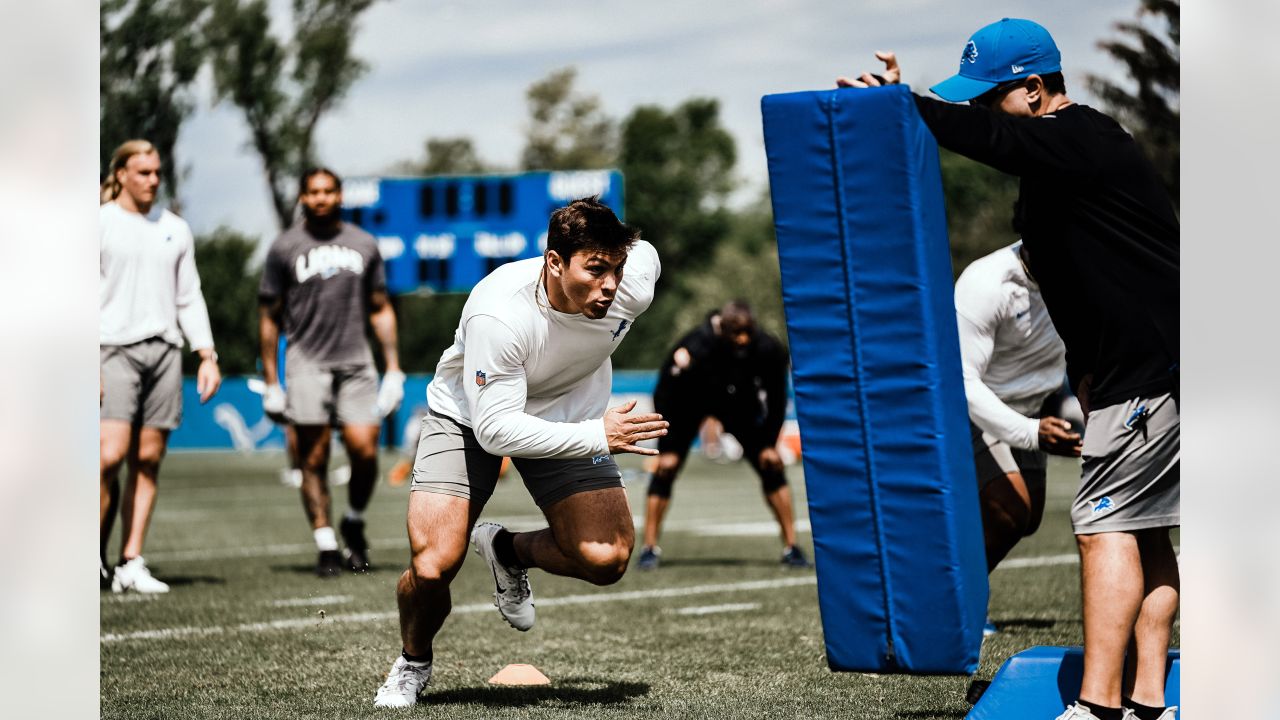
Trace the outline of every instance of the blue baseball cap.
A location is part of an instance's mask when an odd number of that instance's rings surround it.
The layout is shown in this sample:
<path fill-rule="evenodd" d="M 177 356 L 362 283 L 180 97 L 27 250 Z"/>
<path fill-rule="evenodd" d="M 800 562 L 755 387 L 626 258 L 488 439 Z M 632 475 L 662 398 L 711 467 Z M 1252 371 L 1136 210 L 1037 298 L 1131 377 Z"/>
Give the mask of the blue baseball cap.
<path fill-rule="evenodd" d="M 958 74 L 930 88 L 939 97 L 952 102 L 963 102 L 973 99 L 1003 83 L 1031 76 L 1061 71 L 1061 55 L 1049 32 L 1042 26 L 1030 20 L 1005 18 L 980 29 L 971 36 L 964 48 L 960 61 Z"/>

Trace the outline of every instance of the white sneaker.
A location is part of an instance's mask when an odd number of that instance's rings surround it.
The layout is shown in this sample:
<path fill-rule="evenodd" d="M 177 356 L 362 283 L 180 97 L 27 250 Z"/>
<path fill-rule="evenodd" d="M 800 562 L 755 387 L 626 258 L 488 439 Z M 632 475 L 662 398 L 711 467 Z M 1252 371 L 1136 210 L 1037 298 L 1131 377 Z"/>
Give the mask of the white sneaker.
<path fill-rule="evenodd" d="M 287 487 L 296 488 L 300 488 L 302 484 L 302 472 L 300 469 L 288 468 L 284 468 L 280 470 L 279 476 L 281 484 Z"/>
<path fill-rule="evenodd" d="M 1169 706 L 1158 716 L 1157 720 L 1176 720 L 1177 716 L 1177 706 Z M 1123 708 L 1123 720 L 1137 720 L 1138 717 L 1134 711 L 1128 708 Z"/>
<path fill-rule="evenodd" d="M 487 522 L 477 524 L 471 533 L 471 542 L 475 550 L 490 566 L 495 582 L 495 604 L 506 621 L 517 630 L 526 631 L 533 626 L 535 619 L 535 612 L 531 589 L 526 570 L 521 568 L 508 568 L 499 562 L 493 547 L 493 539 L 497 532 L 504 529 L 500 524 Z"/>
<path fill-rule="evenodd" d="M 410 664 L 403 656 L 399 656 L 394 662 L 385 682 L 376 692 L 374 707 L 396 708 L 413 707 L 424 693 L 429 683 L 432 671 L 432 664 L 419 667 Z"/>
<path fill-rule="evenodd" d="M 141 593 L 168 593 L 170 588 L 167 584 L 153 577 L 146 565 L 146 561 L 142 556 L 138 556 L 120 565 L 116 566 L 112 580 L 112 592 L 121 593 L 130 590 Z"/>

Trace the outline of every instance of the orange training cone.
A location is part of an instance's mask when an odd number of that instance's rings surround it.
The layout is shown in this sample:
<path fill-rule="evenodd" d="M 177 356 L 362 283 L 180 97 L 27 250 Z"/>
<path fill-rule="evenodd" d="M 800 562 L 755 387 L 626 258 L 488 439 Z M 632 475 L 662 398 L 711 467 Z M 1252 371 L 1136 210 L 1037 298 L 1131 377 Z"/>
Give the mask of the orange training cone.
<path fill-rule="evenodd" d="M 518 686 L 549 685 L 550 681 L 545 675 L 534 666 L 526 664 L 509 664 L 489 679 L 488 683 L 497 685 Z"/>

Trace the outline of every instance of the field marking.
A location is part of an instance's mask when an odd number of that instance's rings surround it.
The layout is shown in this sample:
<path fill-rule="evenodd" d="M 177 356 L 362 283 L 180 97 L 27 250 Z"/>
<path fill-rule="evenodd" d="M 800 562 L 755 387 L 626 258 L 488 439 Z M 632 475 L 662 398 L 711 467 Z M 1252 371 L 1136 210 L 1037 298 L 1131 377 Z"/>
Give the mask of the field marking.
<path fill-rule="evenodd" d="M 995 570 L 1063 565 L 1080 563 L 1078 553 L 1065 554 L 1022 558 L 1013 558 L 1002 560 Z"/>
<path fill-rule="evenodd" d="M 334 595 L 332 596 L 309 597 L 299 598 L 281 599 L 270 602 L 269 604 L 275 607 L 304 607 L 327 604 L 331 605 L 347 603 L 354 599 L 352 595 Z"/>
<path fill-rule="evenodd" d="M 696 616 L 728 612 L 745 611 L 754 610 L 761 607 L 761 603 L 731 603 L 718 605 L 686 607 L 667 611 L 680 615 Z"/>
<path fill-rule="evenodd" d="M 238 632 L 247 633 L 274 630 L 318 627 L 326 623 L 389 622 L 398 618 L 398 612 L 373 612 L 342 615 L 329 615 L 322 619 L 317 617 L 297 618 L 224 626 L 190 626 L 139 631 L 124 633 L 108 633 L 100 636 L 100 643 L 107 644 L 128 641 L 147 641 L 181 639 Z M 571 595 L 558 597 L 535 599 L 536 605 L 541 608 L 660 598 L 686 597 L 694 595 L 796 587 L 816 584 L 816 576 L 808 575 L 801 577 L 619 592 Z M 471 614 L 483 612 L 496 612 L 493 603 L 477 603 L 453 607 L 452 614 Z"/>

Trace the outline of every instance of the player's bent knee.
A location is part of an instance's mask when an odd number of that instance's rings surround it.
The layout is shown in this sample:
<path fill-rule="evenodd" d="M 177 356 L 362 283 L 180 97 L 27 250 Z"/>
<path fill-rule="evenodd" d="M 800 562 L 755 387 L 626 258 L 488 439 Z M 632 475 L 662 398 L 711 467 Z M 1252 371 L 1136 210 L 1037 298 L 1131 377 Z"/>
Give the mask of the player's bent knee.
<path fill-rule="evenodd" d="M 762 489 L 765 495 L 770 495 L 788 484 L 785 474 L 780 468 L 776 470 L 763 470 L 760 474 L 760 478 Z"/>
<path fill-rule="evenodd" d="M 450 583 L 457 573 L 462 563 L 462 558 L 453 559 L 442 557 L 437 553 L 429 551 L 424 551 L 413 555 L 410 568 L 415 585 L 431 586 Z"/>
<path fill-rule="evenodd" d="M 621 543 L 591 543 L 582 545 L 579 550 L 581 567 L 586 575 L 585 579 L 593 584 L 601 586 L 614 584 L 622 578 L 628 566 L 630 555 L 630 547 Z"/>
<path fill-rule="evenodd" d="M 670 498 L 673 485 L 681 465 L 681 460 L 679 456 L 674 454 L 665 453 L 659 456 L 657 466 L 651 475 L 649 484 L 648 495 L 666 498 Z"/>

